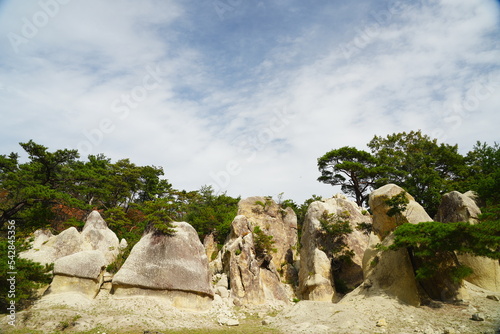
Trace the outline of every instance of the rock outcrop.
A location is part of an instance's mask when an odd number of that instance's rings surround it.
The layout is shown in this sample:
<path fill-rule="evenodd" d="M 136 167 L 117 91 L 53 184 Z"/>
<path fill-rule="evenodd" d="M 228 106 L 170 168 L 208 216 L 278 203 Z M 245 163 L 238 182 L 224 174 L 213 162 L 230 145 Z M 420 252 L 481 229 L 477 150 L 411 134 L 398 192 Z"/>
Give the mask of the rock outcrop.
<path fill-rule="evenodd" d="M 297 257 L 296 251 L 297 239 L 297 217 L 291 208 L 284 209 L 269 197 L 251 197 L 238 202 L 238 215 L 232 222 L 230 234 L 218 256 L 211 264 L 212 270 L 226 274 L 229 280 L 229 285 L 231 296 L 236 304 L 249 304 L 258 305 L 266 303 L 283 302 L 288 302 L 293 295 L 290 283 L 297 282 L 297 270 L 293 264 Z M 272 237 L 272 247 L 274 251 L 259 251 L 258 238 L 254 232 L 257 226 L 263 236 Z"/>
<path fill-rule="evenodd" d="M 54 264 L 54 277 L 47 293 L 53 293 L 76 292 L 80 293 L 91 299 L 97 295 L 103 281 L 103 275 L 106 264 L 106 260 L 104 255 L 101 251 L 95 250 L 85 251 L 80 252 L 60 258 Z"/>
<path fill-rule="evenodd" d="M 444 195 L 436 216 L 436 220 L 444 223 L 459 222 L 468 222 L 472 224 L 478 223 L 481 212 L 474 200 L 473 193 L 469 192 L 462 194 L 456 191 L 453 191 Z M 465 255 L 457 255 L 460 263 L 472 269 L 474 273 L 467 277 L 466 280 L 482 288 L 493 291 L 500 292 L 500 265 L 498 261 L 488 258 L 463 254 Z"/>
<path fill-rule="evenodd" d="M 202 309 L 208 306 L 213 298 L 213 291 L 211 287 L 211 279 L 208 267 L 208 262 L 205 250 L 194 228 L 186 222 L 175 222 L 174 226 L 176 233 L 172 236 L 166 235 L 153 230 L 145 234 L 132 249 L 130 254 L 123 265 L 113 278 L 113 293 L 117 296 L 148 295 L 165 297 L 177 308 Z"/>
<path fill-rule="evenodd" d="M 119 253 L 120 247 L 120 243 L 118 238 L 114 232 L 109 229 L 106 223 L 99 213 L 98 211 L 92 211 L 89 215 L 83 228 L 81 235 L 84 241 L 89 244 L 93 250 L 101 251 L 105 257 L 106 263 L 111 263 L 115 260 Z"/>
<path fill-rule="evenodd" d="M 337 271 L 337 280 L 342 282 L 350 288 L 354 288 L 363 281 L 362 259 L 368 244 L 368 236 L 356 228 L 361 223 L 371 224 L 371 218 L 367 213 L 363 214 L 363 209 L 342 195 L 337 195 L 333 198 L 314 202 L 309 206 L 302 229 L 300 262 L 298 295 L 303 299 L 318 301 L 332 301 L 335 294 L 334 281 L 332 274 L 332 257 L 327 255 L 329 246 L 322 236 L 322 228 L 320 221 L 324 213 L 333 214 L 343 220 L 348 221 L 353 232 L 345 238 L 346 245 L 353 251 L 352 264 L 344 264 Z"/>
<path fill-rule="evenodd" d="M 292 264 L 296 255 L 295 249 L 297 245 L 298 238 L 297 227 L 297 220 L 294 210 L 288 207 L 284 209 L 273 200 L 266 197 L 249 197 L 238 202 L 238 215 L 242 215 L 252 222 L 253 227 L 258 226 L 269 235 L 273 236 L 274 246 L 276 252 L 272 254 L 272 261 L 277 268 L 281 268 L 285 263 Z"/>
<path fill-rule="evenodd" d="M 398 226 L 404 223 L 410 223 L 415 224 L 421 222 L 428 222 L 433 220 L 426 212 L 420 204 L 416 202 L 414 198 L 409 194 L 405 192 L 405 195 L 409 202 L 408 203 L 405 211 L 400 215 L 388 216 L 387 212 L 390 208 L 386 201 L 399 194 L 405 190 L 395 184 L 389 184 L 375 190 L 370 194 L 369 203 L 373 216 L 373 232 L 382 240 Z"/>
<path fill-rule="evenodd" d="M 409 202 L 406 209 L 402 214 L 390 217 L 387 212 L 390 208 L 385 201 L 405 191 L 400 187 L 393 184 L 388 184 L 372 192 L 369 198 L 369 203 L 373 216 L 373 232 L 370 236 L 370 245 L 365 253 L 363 260 L 363 267 L 365 282 L 363 286 L 364 293 L 368 295 L 383 293 L 396 298 L 405 303 L 416 306 L 420 304 L 419 289 L 415 278 L 413 266 L 406 248 L 395 251 L 389 250 L 381 250 L 376 246 L 380 244 L 384 247 L 388 247 L 394 242 L 392 233 L 397 226 L 402 223 L 417 223 L 432 220 L 421 206 L 416 202 L 412 196 L 406 193 L 405 195 Z"/>
<path fill-rule="evenodd" d="M 57 235 L 52 235 L 49 231 L 39 230 L 35 232 L 33 241 L 30 249 L 20 254 L 21 257 L 43 264 L 55 263 L 57 259 L 73 254 L 84 251 L 95 250 L 102 252 L 106 260 L 106 264 L 112 263 L 115 259 L 119 252 L 119 241 L 115 233 L 108 228 L 98 211 L 93 211 L 88 216 L 84 227 L 81 234 L 75 227 L 71 227 L 63 231 Z"/>
<path fill-rule="evenodd" d="M 237 305 L 259 305 L 267 303 L 273 303 L 276 301 L 287 302 L 290 298 L 284 285 L 280 280 L 280 276 L 270 256 L 262 256 L 256 253 L 253 230 L 256 225 L 245 216 L 239 214 L 233 221 L 231 227 L 231 232 L 226 243 L 220 253 L 222 258 L 223 270 L 229 279 L 229 287 L 231 292 L 231 296 Z"/>

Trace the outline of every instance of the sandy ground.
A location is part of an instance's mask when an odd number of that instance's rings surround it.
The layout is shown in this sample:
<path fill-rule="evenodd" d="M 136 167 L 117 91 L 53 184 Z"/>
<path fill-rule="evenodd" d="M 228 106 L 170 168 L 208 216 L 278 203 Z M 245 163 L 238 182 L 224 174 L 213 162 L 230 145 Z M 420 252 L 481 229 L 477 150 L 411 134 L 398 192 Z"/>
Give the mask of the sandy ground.
<path fill-rule="evenodd" d="M 415 333 L 435 334 L 454 333 L 484 333 L 493 334 L 500 333 L 500 302 L 486 297 L 496 294 L 468 284 L 470 298 L 463 303 L 455 304 L 434 303 L 429 306 L 414 307 L 406 305 L 384 295 L 367 297 L 355 291 L 336 304 L 332 303 L 303 301 L 288 306 L 280 305 L 236 308 L 231 306 L 231 301 L 216 298 L 209 309 L 204 311 L 182 310 L 175 308 L 166 299 L 154 297 L 128 297 L 119 299 L 106 293 L 101 293 L 94 301 L 77 294 L 70 293 L 45 296 L 29 309 L 17 314 L 17 328 L 36 329 L 48 333 L 60 330 L 67 325 L 64 332 L 82 332 L 93 330 L 142 333 L 146 330 L 155 331 L 188 328 L 222 328 L 242 321 L 250 315 L 255 325 L 288 333 L 318 334 L 325 333 L 392 333 L 396 334 Z M 7 334 L 11 329 L 4 317 L 0 329 Z M 470 318 L 476 313 L 481 313 L 484 317 L 484 321 L 475 321 Z"/>

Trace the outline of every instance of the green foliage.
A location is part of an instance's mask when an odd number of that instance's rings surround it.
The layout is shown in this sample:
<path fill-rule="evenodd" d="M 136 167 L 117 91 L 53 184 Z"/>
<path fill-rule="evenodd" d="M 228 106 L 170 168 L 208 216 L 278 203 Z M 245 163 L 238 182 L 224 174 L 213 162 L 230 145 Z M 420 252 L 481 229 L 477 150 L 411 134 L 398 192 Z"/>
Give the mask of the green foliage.
<path fill-rule="evenodd" d="M 361 223 L 359 223 L 356 227 L 357 230 L 361 231 L 366 234 L 369 235 L 373 230 L 373 225 L 371 223 L 367 223 L 363 222 Z"/>
<path fill-rule="evenodd" d="M 385 203 L 390 207 L 386 214 L 390 217 L 395 217 L 396 221 L 396 226 L 402 225 L 405 221 L 402 213 L 406 210 L 408 203 L 409 205 L 409 200 L 405 191 L 403 191 L 398 194 L 386 200 Z"/>
<path fill-rule="evenodd" d="M 321 173 L 318 181 L 335 186 L 340 185 L 343 192 L 354 197 L 358 205 L 361 206 L 368 200 L 368 191 L 374 186 L 376 176 L 381 173 L 382 169 L 377 163 L 376 159 L 369 153 L 355 148 L 346 146 L 326 153 L 326 154 L 318 159 L 318 168 Z"/>
<path fill-rule="evenodd" d="M 424 222 L 417 224 L 411 224 L 407 223 L 400 226 L 394 232 L 395 239 L 393 244 L 388 249 L 393 249 L 406 248 L 410 249 L 414 256 L 419 259 L 422 264 L 416 271 L 417 279 L 424 279 L 436 275 L 445 257 L 451 258 L 455 258 L 455 253 L 460 254 L 469 254 L 488 257 L 494 259 L 500 259 L 500 220 L 484 220 L 479 223 L 474 225 L 467 222 L 446 223 L 434 222 Z M 470 274 L 470 268 L 463 267 L 457 262 L 451 267 L 450 278 L 458 281 Z"/>
<path fill-rule="evenodd" d="M 43 266 L 35 262 L 17 257 L 11 257 L 12 253 L 7 252 L 10 244 L 5 236 L 0 237 L 0 279 L 2 283 L 0 286 L 0 313 L 7 313 L 7 308 L 11 300 L 15 301 L 17 311 L 24 309 L 32 304 L 37 297 L 37 290 L 43 286 L 50 283 L 52 276 L 49 272 L 52 270 L 52 266 Z M 11 290 L 9 280 L 13 276 L 15 277 L 15 291 Z M 16 254 L 23 249 L 23 245 L 16 241 L 15 246 Z M 10 268 L 9 261 L 14 261 L 16 268 Z M 16 275 L 7 274 L 10 272 L 16 272 Z"/>
<path fill-rule="evenodd" d="M 443 193 L 453 190 L 463 178 L 466 169 L 464 157 L 458 154 L 458 145 L 438 144 L 436 139 L 432 139 L 418 131 L 405 132 L 389 135 L 385 139 L 377 135 L 367 144 L 375 158 L 381 166 L 385 166 L 385 170 L 377 176 L 376 185 L 380 186 L 389 183 L 394 183 L 402 187 L 418 201 L 431 216 L 435 215 Z"/>
<path fill-rule="evenodd" d="M 348 234 L 353 232 L 353 231 L 348 220 L 349 216 L 349 212 L 343 212 L 339 214 L 329 212 L 325 210 L 319 220 L 322 229 L 321 242 L 323 251 L 333 259 L 333 264 L 335 264 L 334 270 L 338 270 L 345 263 L 351 263 L 354 253 L 347 244 L 345 238 Z"/>
<path fill-rule="evenodd" d="M 255 226 L 253 232 L 255 250 L 257 258 L 262 258 L 273 253 L 277 252 L 277 249 L 272 247 L 275 242 L 273 239 L 273 236 L 266 234 L 259 226 Z"/>
<path fill-rule="evenodd" d="M 157 200 L 155 201 L 151 201 L 145 202 L 143 208 L 145 215 L 145 222 L 148 230 L 151 229 L 162 234 L 169 236 L 173 236 L 176 233 L 172 218 L 171 219 L 169 210 L 170 206 L 168 201 L 162 200 Z"/>
<path fill-rule="evenodd" d="M 235 198 L 228 196 L 224 193 L 219 195 L 215 194 L 213 188 L 209 186 L 204 186 L 199 191 L 197 195 L 192 199 L 187 207 L 187 212 L 185 218 L 197 231 L 201 240 L 207 235 L 213 233 L 218 243 L 222 245 L 229 234 L 232 221 L 236 217 L 240 198 Z"/>
<path fill-rule="evenodd" d="M 469 152 L 466 157 L 467 167 L 467 177 L 463 183 L 461 191 L 473 190 L 478 194 L 481 201 L 485 204 L 492 205 L 496 203 L 500 203 L 500 194 L 497 189 L 500 189 L 500 146 L 497 142 L 492 146 L 488 145 L 485 143 L 477 142 L 472 151 Z"/>

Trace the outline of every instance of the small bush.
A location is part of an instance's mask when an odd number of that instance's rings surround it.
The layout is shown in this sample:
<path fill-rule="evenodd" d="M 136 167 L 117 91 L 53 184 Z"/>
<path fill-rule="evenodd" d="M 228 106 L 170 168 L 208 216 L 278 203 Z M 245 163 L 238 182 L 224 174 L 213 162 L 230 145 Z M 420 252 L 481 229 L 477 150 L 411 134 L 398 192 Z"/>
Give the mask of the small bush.
<path fill-rule="evenodd" d="M 264 257 L 273 253 L 277 252 L 277 249 L 272 247 L 275 242 L 273 239 L 273 236 L 267 235 L 259 226 L 255 226 L 253 232 L 255 251 L 257 257 Z"/>

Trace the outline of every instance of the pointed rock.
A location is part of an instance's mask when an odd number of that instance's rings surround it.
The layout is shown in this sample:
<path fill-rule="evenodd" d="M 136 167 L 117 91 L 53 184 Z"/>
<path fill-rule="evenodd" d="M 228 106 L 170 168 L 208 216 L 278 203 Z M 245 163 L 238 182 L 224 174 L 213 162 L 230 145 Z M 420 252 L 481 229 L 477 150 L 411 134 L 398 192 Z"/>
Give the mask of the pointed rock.
<path fill-rule="evenodd" d="M 176 231 L 172 237 L 153 231 L 147 232 L 132 249 L 130 254 L 123 265 L 113 278 L 113 290 L 116 295 L 154 295 L 166 297 L 175 306 L 183 308 L 204 308 L 211 302 L 214 294 L 210 284 L 211 280 L 208 268 L 208 263 L 204 248 L 199 239 L 197 233 L 191 225 L 185 222 L 177 222 L 173 224 Z"/>

